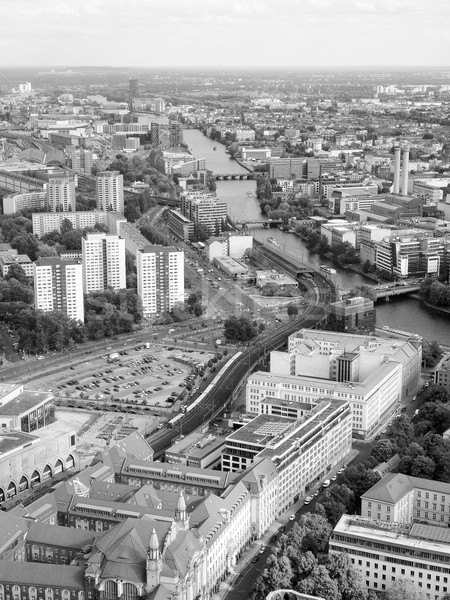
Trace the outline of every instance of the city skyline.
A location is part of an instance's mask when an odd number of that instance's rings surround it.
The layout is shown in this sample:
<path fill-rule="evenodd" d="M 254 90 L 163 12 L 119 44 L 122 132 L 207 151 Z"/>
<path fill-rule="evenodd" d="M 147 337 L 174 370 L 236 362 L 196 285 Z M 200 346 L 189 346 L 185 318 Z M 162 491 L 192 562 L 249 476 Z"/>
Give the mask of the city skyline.
<path fill-rule="evenodd" d="M 131 0 L 125 7 L 114 0 L 80 0 L 76 3 L 61 0 L 56 4 L 47 0 L 15 2 L 11 0 L 2 0 L 2 35 L 0 41 L 0 66 L 92 66 L 179 67 L 192 68 L 204 66 L 276 67 L 376 66 L 447 66 L 450 42 L 445 29 L 450 7 L 444 0 L 433 0 L 431 6 L 416 0 L 263 0 L 225 2 L 221 0 L 194 0 L 190 3 L 174 0 L 165 3 L 160 0 Z"/>

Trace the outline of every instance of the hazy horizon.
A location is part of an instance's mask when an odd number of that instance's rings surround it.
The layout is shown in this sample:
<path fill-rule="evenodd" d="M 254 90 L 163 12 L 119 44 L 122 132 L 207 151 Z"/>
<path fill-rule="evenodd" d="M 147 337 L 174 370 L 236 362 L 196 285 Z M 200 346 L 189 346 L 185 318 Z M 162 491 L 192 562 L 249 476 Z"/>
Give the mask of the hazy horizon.
<path fill-rule="evenodd" d="M 190 0 L 129 0 L 125 3 L 114 0 L 1 0 L 0 66 L 15 68 L 107 68 L 249 69 L 368 68 L 394 69 L 409 68 L 447 68 L 450 54 L 450 37 L 447 32 L 450 4 L 444 0 L 433 0 L 425 4 L 422 0 Z"/>

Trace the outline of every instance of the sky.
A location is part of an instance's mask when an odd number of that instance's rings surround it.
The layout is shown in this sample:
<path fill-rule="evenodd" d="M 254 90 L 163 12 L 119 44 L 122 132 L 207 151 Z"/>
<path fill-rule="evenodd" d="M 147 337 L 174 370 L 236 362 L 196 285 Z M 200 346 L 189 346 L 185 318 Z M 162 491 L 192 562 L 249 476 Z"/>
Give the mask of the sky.
<path fill-rule="evenodd" d="M 34 66 L 209 67 L 408 66 L 448 66 L 450 62 L 450 2 L 446 0 L 0 0 L 0 66 Z"/>

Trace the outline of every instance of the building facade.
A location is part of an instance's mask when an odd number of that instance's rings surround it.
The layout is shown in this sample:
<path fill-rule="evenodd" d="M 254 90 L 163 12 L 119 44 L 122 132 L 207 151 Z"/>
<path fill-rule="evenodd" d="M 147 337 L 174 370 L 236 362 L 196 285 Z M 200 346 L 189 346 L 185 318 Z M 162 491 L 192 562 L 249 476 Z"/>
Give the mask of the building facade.
<path fill-rule="evenodd" d="M 170 312 L 175 304 L 179 302 L 184 302 L 184 252 L 177 250 L 177 248 L 154 245 L 137 250 L 137 281 L 138 293 L 143 304 L 144 318 L 148 318 L 157 314 Z"/>
<path fill-rule="evenodd" d="M 34 262 L 34 286 L 35 308 L 40 310 L 47 311 L 60 310 L 66 313 L 69 318 L 84 322 L 83 274 L 81 264 L 75 261 L 69 260 L 63 260 L 55 258 L 44 258 Z"/>
<path fill-rule="evenodd" d="M 112 288 L 115 291 L 126 288 L 126 279 L 125 240 L 120 236 L 103 233 L 87 233 L 82 240 L 83 284 L 84 293 Z"/>
<path fill-rule="evenodd" d="M 76 208 L 76 200 L 75 179 L 71 177 L 50 177 L 47 186 L 47 204 L 52 212 L 75 212 Z"/>
<path fill-rule="evenodd" d="M 97 184 L 96 191 L 97 209 L 100 211 L 113 211 L 123 213 L 124 206 L 123 176 L 116 171 L 105 171 L 97 174 Z"/>

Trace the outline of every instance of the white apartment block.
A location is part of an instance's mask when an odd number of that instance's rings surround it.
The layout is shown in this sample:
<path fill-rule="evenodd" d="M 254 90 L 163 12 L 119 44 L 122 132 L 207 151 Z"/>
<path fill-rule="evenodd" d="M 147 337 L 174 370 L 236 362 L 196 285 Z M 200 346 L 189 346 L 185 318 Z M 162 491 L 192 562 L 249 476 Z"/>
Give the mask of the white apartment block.
<path fill-rule="evenodd" d="M 343 399 L 350 402 L 353 415 L 353 432 L 360 437 L 367 437 L 394 412 L 403 398 L 415 391 L 418 386 L 421 369 L 421 343 L 378 338 L 367 336 L 304 329 L 289 337 L 288 352 L 271 352 L 270 372 L 255 372 L 248 378 L 246 392 L 246 412 L 258 414 L 262 412 L 261 403 L 270 401 L 270 398 L 314 405 L 321 399 Z"/>
<path fill-rule="evenodd" d="M 83 284 L 83 288 L 85 293 L 111 288 L 115 291 L 126 288 L 126 271 L 125 248 L 125 240 L 120 236 L 103 233 L 87 233 L 82 242 Z"/>
<path fill-rule="evenodd" d="M 184 252 L 172 247 L 166 247 L 158 245 L 149 245 L 138 250 L 136 255 L 137 259 L 137 279 L 138 293 L 143 305 L 144 319 L 161 313 L 170 312 L 175 304 L 179 302 L 184 302 Z"/>
<path fill-rule="evenodd" d="M 3 214 L 13 214 L 28 209 L 40 209 L 46 206 L 47 200 L 47 193 L 44 191 L 31 191 L 23 193 L 10 195 L 3 198 Z"/>
<path fill-rule="evenodd" d="M 97 200 L 97 209 L 100 211 L 115 211 L 123 214 L 124 206 L 123 176 L 116 171 L 106 171 L 98 173 L 97 178 L 96 196 Z"/>
<path fill-rule="evenodd" d="M 74 261 L 57 259 L 58 258 L 44 258 L 34 262 L 34 284 L 35 308 L 40 310 L 47 311 L 59 310 L 65 312 L 69 318 L 84 322 L 84 307 L 83 286 L 82 265 Z"/>
<path fill-rule="evenodd" d="M 47 204 L 52 212 L 75 212 L 76 208 L 76 202 L 75 179 L 72 177 L 50 177 L 46 187 L 47 195 Z"/>
<path fill-rule="evenodd" d="M 357 516 L 343 515 L 336 526 L 330 540 L 329 552 L 333 554 L 344 552 L 348 554 L 352 564 L 361 574 L 367 587 L 378 592 L 387 591 L 394 582 L 400 579 L 406 579 L 412 582 L 417 590 L 422 593 L 427 600 L 439 600 L 450 591 L 450 533 L 448 529 L 436 526 L 416 523 L 412 524 L 388 523 Z"/>
<path fill-rule="evenodd" d="M 269 458 L 274 464 L 278 474 L 278 515 L 282 513 L 300 497 L 306 494 L 310 488 L 326 477 L 331 470 L 346 458 L 351 449 L 352 427 L 352 418 L 349 402 L 342 400 L 331 401 L 326 400 L 321 402 L 300 420 L 261 414 L 229 436 L 226 440 L 222 456 L 222 469 L 230 471 L 243 471 L 262 458 Z"/>
<path fill-rule="evenodd" d="M 123 215 L 114 211 L 76 211 L 78 212 L 38 213 L 32 213 L 33 234 L 40 238 L 47 233 L 56 230 L 60 230 L 62 222 L 67 218 L 73 225 L 74 229 L 82 229 L 86 227 L 93 227 L 97 224 L 103 224 L 107 226 L 110 233 L 119 235 L 120 224 L 127 222 Z"/>

